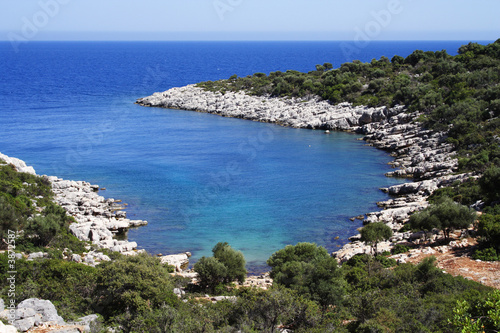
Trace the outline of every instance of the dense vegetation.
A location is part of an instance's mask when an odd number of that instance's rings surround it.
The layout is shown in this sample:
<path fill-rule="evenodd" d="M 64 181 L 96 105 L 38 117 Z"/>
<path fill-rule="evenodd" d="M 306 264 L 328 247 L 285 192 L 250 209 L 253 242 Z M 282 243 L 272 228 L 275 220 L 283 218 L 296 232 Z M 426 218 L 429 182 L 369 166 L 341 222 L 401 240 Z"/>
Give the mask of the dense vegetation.
<path fill-rule="evenodd" d="M 105 326 L 114 326 L 125 332 L 233 332 L 239 330 L 246 332 L 274 332 L 278 327 L 292 329 L 296 332 L 455 332 L 465 325 L 464 318 L 456 316 L 455 312 L 463 308 L 465 304 L 479 304 L 487 298 L 492 289 L 460 277 L 453 277 L 436 268 L 432 257 L 416 266 L 409 264 L 394 265 L 392 269 L 385 268 L 384 257 L 357 255 L 339 268 L 324 248 L 308 243 L 299 243 L 276 252 L 269 260 L 272 265 L 272 274 L 277 280 L 270 290 L 226 287 L 218 292 L 236 297 L 213 303 L 202 297 L 205 291 L 197 292 L 185 279 L 169 275 L 170 267 L 162 265 L 158 259 L 147 255 L 128 257 L 116 255 L 114 260 L 92 267 L 57 259 L 46 259 L 31 261 L 21 259 L 16 262 L 17 302 L 29 297 L 38 297 L 52 300 L 62 315 L 67 319 L 90 313 L 100 313 L 102 324 L 93 330 L 97 332 Z M 0 289 L 3 295 L 7 287 L 7 254 L 0 255 Z M 180 299 L 172 292 L 175 287 L 184 287 L 188 293 Z M 464 316 L 476 316 L 476 312 L 467 307 Z M 491 325 L 492 319 L 486 313 L 484 321 Z"/>
<path fill-rule="evenodd" d="M 92 327 L 93 332 L 100 332 L 110 325 L 124 332 L 233 332 L 239 330 L 246 332 L 272 332 L 279 328 L 287 328 L 299 332 L 456 332 L 475 323 L 472 319 L 480 317 L 485 326 L 497 329 L 497 294 L 491 294 L 491 289 L 459 277 L 455 278 L 440 271 L 430 259 L 418 265 L 400 264 L 384 256 L 357 255 L 340 267 L 323 247 L 308 243 L 300 243 L 277 251 L 268 260 L 275 283 L 270 290 L 236 287 L 232 281 L 243 281 L 246 275 L 244 255 L 226 243 L 217 243 L 213 249 L 213 256 L 200 261 L 194 266 L 200 275 L 200 283 L 194 286 L 186 279 L 170 275 L 172 268 L 161 264 L 158 259 L 145 254 L 132 257 L 125 257 L 116 253 L 108 253 L 114 260 L 92 267 L 61 259 L 64 248 L 70 246 L 83 252 L 86 245 L 68 234 L 67 225 L 71 221 L 60 207 L 51 202 L 50 186 L 43 178 L 15 172 L 11 166 L 2 165 L 2 199 L 5 208 L 0 221 L 4 229 L 11 228 L 21 232 L 16 240 L 20 246 L 16 251 L 48 251 L 52 257 L 29 261 L 23 258 L 16 260 L 16 302 L 32 297 L 52 300 L 61 315 L 68 320 L 92 313 L 99 313 L 101 320 Z M 495 255 L 498 248 L 499 205 L 481 216 L 478 232 L 485 246 L 484 255 Z M 364 228 L 363 237 L 374 244 L 390 236 L 390 230 L 376 223 Z M 7 294 L 8 287 L 9 255 L 6 251 L 0 258 L 0 288 L 2 296 Z M 213 303 L 202 296 L 207 292 L 235 297 Z M 183 288 L 187 293 L 179 298 L 174 292 L 174 288 Z M 397 250 L 406 251 L 401 245 Z"/>
<path fill-rule="evenodd" d="M 50 184 L 45 178 L 29 174 L 17 172 L 13 166 L 4 164 L 0 160 L 0 236 L 3 241 L 0 245 L 0 250 L 7 248 L 8 231 L 15 232 L 19 235 L 15 242 L 18 250 L 25 250 L 32 252 L 36 250 L 46 252 L 49 245 L 53 249 L 67 249 L 79 253 L 84 251 L 84 245 L 69 232 L 68 225 L 75 220 L 67 215 L 64 209 L 52 202 L 53 195 Z M 60 253 L 52 251 L 51 255 L 60 256 Z"/>

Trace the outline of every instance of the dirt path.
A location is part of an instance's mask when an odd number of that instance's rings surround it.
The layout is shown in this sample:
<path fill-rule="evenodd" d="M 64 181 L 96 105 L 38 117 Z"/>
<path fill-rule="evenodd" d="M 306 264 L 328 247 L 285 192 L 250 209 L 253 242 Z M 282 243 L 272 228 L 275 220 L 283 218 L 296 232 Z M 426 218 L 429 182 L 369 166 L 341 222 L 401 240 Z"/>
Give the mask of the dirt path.
<path fill-rule="evenodd" d="M 462 276 L 469 279 L 500 290 L 500 261 L 492 261 L 494 262 L 474 260 L 470 257 L 476 245 L 475 240 L 471 239 L 468 239 L 468 245 L 461 248 L 456 248 L 444 253 L 438 252 L 431 254 L 426 254 L 422 253 L 417 255 L 411 256 L 407 262 L 417 263 L 432 255 L 436 257 L 437 261 L 437 266 L 444 271 L 454 276 Z"/>

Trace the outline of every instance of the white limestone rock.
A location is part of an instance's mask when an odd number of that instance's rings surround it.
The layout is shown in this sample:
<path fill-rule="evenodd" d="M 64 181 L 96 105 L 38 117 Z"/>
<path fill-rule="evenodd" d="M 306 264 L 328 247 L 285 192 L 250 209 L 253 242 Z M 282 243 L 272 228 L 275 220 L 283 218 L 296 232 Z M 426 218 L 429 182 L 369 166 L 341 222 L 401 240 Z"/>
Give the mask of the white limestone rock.
<path fill-rule="evenodd" d="M 189 263 L 189 257 L 188 253 L 183 253 L 181 254 L 167 255 L 160 258 L 162 264 L 165 264 L 173 266 L 177 272 L 180 272 L 184 270 L 188 267 Z"/>
<path fill-rule="evenodd" d="M 7 164 L 13 165 L 18 172 L 22 172 L 27 173 L 34 175 L 36 175 L 36 173 L 33 167 L 31 166 L 27 166 L 25 162 L 17 158 L 11 157 L 8 156 L 1 153 L 0 154 L 0 160 L 2 160 Z"/>

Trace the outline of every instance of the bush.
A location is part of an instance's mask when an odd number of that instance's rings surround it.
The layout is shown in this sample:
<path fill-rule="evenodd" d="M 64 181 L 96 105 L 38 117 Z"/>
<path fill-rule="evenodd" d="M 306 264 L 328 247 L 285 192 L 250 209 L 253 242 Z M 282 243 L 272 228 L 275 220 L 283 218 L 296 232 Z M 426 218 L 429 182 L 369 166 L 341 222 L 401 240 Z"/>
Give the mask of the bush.
<path fill-rule="evenodd" d="M 55 235 L 59 233 L 63 230 L 64 222 L 56 215 L 50 214 L 46 216 L 36 216 L 28 221 L 27 226 L 24 231 L 25 231 L 25 236 L 31 240 L 35 246 L 46 246 L 53 239 Z"/>
<path fill-rule="evenodd" d="M 101 263 L 98 267 L 95 296 L 95 304 L 96 310 L 106 318 L 108 318 L 128 312 L 131 313 L 140 313 L 154 308 L 164 304 L 172 306 L 178 302 L 177 298 L 173 292 L 173 286 L 171 282 L 170 267 L 162 264 L 158 259 L 146 254 L 141 254 L 129 257 L 123 256 L 113 261 Z"/>
<path fill-rule="evenodd" d="M 245 280 L 247 272 L 245 268 L 246 262 L 242 252 L 233 249 L 229 246 L 227 242 L 220 242 L 212 249 L 214 257 L 220 262 L 227 268 L 226 276 L 224 278 L 224 282 L 228 283 L 232 282 L 236 280 L 242 284 Z"/>
<path fill-rule="evenodd" d="M 491 247 L 487 248 L 481 249 L 476 250 L 472 256 L 472 258 L 477 260 L 478 259 L 484 261 L 495 261 L 499 260 L 499 257 L 495 248 Z"/>
<path fill-rule="evenodd" d="M 403 244 L 396 244 L 391 250 L 391 254 L 396 255 L 394 254 L 399 254 L 408 252 L 410 249 L 409 247 Z"/>
<path fill-rule="evenodd" d="M 449 323 L 462 332 L 480 333 L 481 332 L 498 332 L 500 329 L 500 291 L 496 290 L 488 295 L 488 297 L 472 304 L 465 300 L 458 300 L 453 311 L 453 316 Z"/>
<path fill-rule="evenodd" d="M 490 202 L 500 200 L 500 167 L 496 166 L 492 166 L 485 171 L 483 175 L 479 180 L 480 187 L 485 195 L 486 199 Z"/>
<path fill-rule="evenodd" d="M 321 320 L 320 310 L 317 304 L 297 295 L 289 289 L 278 286 L 274 286 L 269 290 L 259 290 L 254 292 L 241 295 L 236 306 L 235 317 L 238 327 L 254 327 L 252 331 L 265 332 L 275 332 L 277 327 L 281 325 L 289 328 L 295 330 L 305 329 L 317 326 Z"/>
<path fill-rule="evenodd" d="M 493 250 L 497 250 L 494 252 L 500 253 L 500 215 L 494 215 L 485 213 L 480 216 L 479 220 L 477 233 L 482 239 L 485 244 Z M 485 249 L 484 256 L 495 257 L 491 250 Z M 480 256 L 479 252 L 476 256 Z M 496 259 L 489 259 L 492 260 L 498 260 Z"/>
<path fill-rule="evenodd" d="M 273 254 L 267 262 L 271 269 L 270 274 L 276 284 L 281 285 L 296 291 L 301 295 L 308 297 L 316 301 L 324 307 L 329 305 L 340 304 L 344 293 L 344 288 L 343 283 L 336 259 L 330 256 L 325 248 L 316 245 L 312 243 L 298 243 L 296 246 L 289 245 Z"/>
<path fill-rule="evenodd" d="M 214 292 L 217 286 L 224 283 L 225 278 L 227 275 L 227 267 L 217 259 L 213 257 L 203 257 L 194 264 L 194 270 L 198 275 L 198 285 L 204 289 L 208 289 L 209 291 Z"/>
<path fill-rule="evenodd" d="M 476 220 L 476 212 L 467 207 L 459 204 L 447 197 L 443 197 L 438 204 L 432 204 L 427 208 L 420 212 L 411 215 L 410 220 L 410 225 L 412 229 L 430 231 L 435 228 L 443 231 L 447 240 L 451 232 L 456 229 L 466 228 Z"/>
<path fill-rule="evenodd" d="M 203 257 L 195 264 L 193 268 L 196 273 L 198 273 L 199 286 L 214 292 L 217 286 L 230 283 L 237 280 L 241 283 L 243 283 L 246 277 L 247 272 L 245 268 L 245 260 L 243 254 L 239 251 L 233 249 L 225 242 L 219 242 L 212 250 L 214 257 Z"/>

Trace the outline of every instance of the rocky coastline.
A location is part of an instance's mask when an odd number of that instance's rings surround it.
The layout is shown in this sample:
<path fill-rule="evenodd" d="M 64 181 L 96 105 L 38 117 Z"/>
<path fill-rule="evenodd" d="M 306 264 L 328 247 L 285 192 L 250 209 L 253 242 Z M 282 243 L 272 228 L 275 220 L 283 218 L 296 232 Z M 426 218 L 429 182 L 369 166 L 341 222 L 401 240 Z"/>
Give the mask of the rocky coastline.
<path fill-rule="evenodd" d="M 117 235 L 126 233 L 127 229 L 147 225 L 148 221 L 128 219 L 125 209 L 126 205 L 119 200 L 104 197 L 98 194 L 101 186 L 84 181 L 65 180 L 54 176 L 42 175 L 51 185 L 54 196 L 54 202 L 64 208 L 69 216 L 74 218 L 75 222 L 70 225 L 69 229 L 79 240 L 89 242 L 93 245 L 94 249 L 81 255 L 73 254 L 66 259 L 94 266 L 102 261 L 112 260 L 100 250 L 105 249 L 125 255 L 134 255 L 146 251 L 137 249 L 138 243 L 122 239 L 116 239 Z M 191 253 L 187 252 L 178 254 L 171 254 L 160 257 L 161 262 L 173 266 L 177 272 L 188 268 Z M 0 160 L 14 167 L 17 171 L 37 175 L 35 169 L 31 166 L 27 166 L 23 160 L 5 155 L 0 152 Z M 25 256 L 29 260 L 43 257 L 47 254 L 36 252 Z"/>
<path fill-rule="evenodd" d="M 415 112 L 411 113 L 403 106 L 373 108 L 342 103 L 336 105 L 314 98 L 306 100 L 290 98 L 274 98 L 248 95 L 243 92 L 212 92 L 193 85 L 170 89 L 164 92 L 157 92 L 150 96 L 138 99 L 136 103 L 143 106 L 186 110 L 270 123 L 297 128 L 349 131 L 360 134 L 368 145 L 390 152 L 395 160 L 391 163 L 395 170 L 385 174 L 389 177 L 405 177 L 414 181 L 381 189 L 391 195 L 391 199 L 377 204 L 384 209 L 358 217 L 365 224 L 375 222 L 383 222 L 392 228 L 394 235 L 390 240 L 379 244 L 378 248 L 380 252 L 390 250 L 396 243 L 415 241 L 424 236 L 420 233 L 398 232 L 412 213 L 425 208 L 429 204 L 426 200 L 436 189 L 447 186 L 456 181 L 465 181 L 474 174 L 456 174 L 458 162 L 452 145 L 446 142 L 446 133 L 426 130 L 417 120 L 421 113 Z M 372 247 L 360 241 L 360 234 L 350 238 L 351 242 L 332 254 L 342 263 L 358 253 L 370 253 Z M 405 261 L 404 257 L 398 256 L 399 262 Z"/>
<path fill-rule="evenodd" d="M 124 240 L 118 240 L 114 238 L 115 234 L 126 232 L 128 228 L 146 225 L 148 221 L 136 220 L 131 220 L 126 218 L 125 205 L 120 204 L 120 201 L 110 198 L 107 199 L 98 194 L 100 187 L 84 181 L 76 181 L 66 180 L 53 176 L 49 176 L 43 175 L 42 177 L 50 183 L 54 194 L 54 202 L 64 208 L 68 215 L 72 216 L 76 222 L 70 225 L 70 231 L 79 239 L 83 241 L 90 241 L 98 249 L 107 249 L 129 255 L 137 253 L 137 243 Z M 13 166 L 17 171 L 37 175 L 34 168 L 26 165 L 24 161 L 0 153 L 0 159 Z M 79 261 L 76 257 L 74 261 Z"/>

